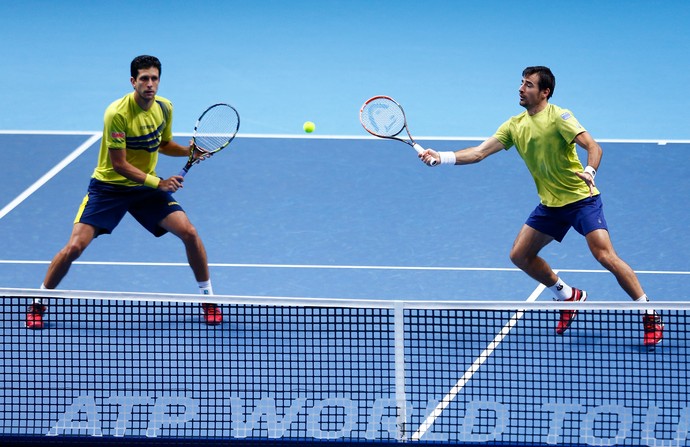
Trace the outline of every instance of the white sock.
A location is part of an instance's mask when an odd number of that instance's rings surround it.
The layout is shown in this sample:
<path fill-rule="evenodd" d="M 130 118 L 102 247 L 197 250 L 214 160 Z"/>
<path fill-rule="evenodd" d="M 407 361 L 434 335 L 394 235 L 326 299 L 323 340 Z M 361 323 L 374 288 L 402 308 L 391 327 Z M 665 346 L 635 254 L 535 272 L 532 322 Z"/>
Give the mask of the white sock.
<path fill-rule="evenodd" d="M 33 299 L 33 303 L 36 304 L 42 304 L 42 298 L 36 297 Z M 43 282 L 40 287 L 40 289 L 45 290 L 47 289 L 44 284 Z"/>
<path fill-rule="evenodd" d="M 210 279 L 206 281 L 200 281 L 198 282 L 199 290 L 202 295 L 213 295 L 213 291 L 211 281 Z"/>
<path fill-rule="evenodd" d="M 646 294 L 645 294 L 633 301 L 640 303 L 644 303 L 649 302 L 649 300 Z M 649 315 L 654 315 L 657 313 L 652 309 L 645 309 L 642 313 Z"/>
<path fill-rule="evenodd" d="M 572 288 L 563 281 L 558 276 L 556 283 L 552 286 L 548 288 L 556 295 L 556 301 L 563 301 L 572 298 Z"/>

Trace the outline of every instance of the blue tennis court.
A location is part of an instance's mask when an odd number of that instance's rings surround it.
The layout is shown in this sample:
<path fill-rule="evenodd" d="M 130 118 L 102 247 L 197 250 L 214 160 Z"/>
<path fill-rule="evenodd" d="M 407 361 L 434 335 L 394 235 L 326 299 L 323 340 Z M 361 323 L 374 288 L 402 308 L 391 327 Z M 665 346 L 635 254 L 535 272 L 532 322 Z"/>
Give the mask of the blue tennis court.
<path fill-rule="evenodd" d="M 513 150 L 497 155 L 483 163 L 467 167 L 427 167 L 417 161 L 414 152 L 401 143 L 362 138 L 239 138 L 231 149 L 191 173 L 184 188 L 176 194 L 200 232 L 207 248 L 217 294 L 422 300 L 525 300 L 537 285 L 511 264 L 507 254 L 520 226 L 538 201 L 531 178 Z M 652 300 L 684 300 L 690 266 L 683 255 L 690 243 L 687 234 L 688 209 L 679 203 L 690 188 L 686 175 L 688 143 L 603 143 L 606 161 L 598 184 L 601 188 L 614 244 L 620 255 L 639 272 Z M 0 282 L 9 286 L 34 288 L 40 285 L 50 258 L 67 242 L 76 210 L 84 195 L 97 153 L 97 144 L 80 148 L 92 135 L 32 135 L 2 134 L 2 146 L 19 154 L 5 169 L 9 187 L 1 194 L 4 207 L 76 150 L 85 150 L 2 217 L 3 255 Z M 98 237 L 60 287 L 66 289 L 191 293 L 197 288 L 178 239 L 173 237 L 153 238 L 127 217 L 113 235 Z M 545 257 L 574 284 L 584 284 L 596 300 L 619 301 L 628 299 L 612 278 L 591 256 L 582 237 L 572 231 L 561 244 L 553 243 L 544 250 Z M 163 175 L 179 171 L 180 159 L 162 157 L 158 172 Z M 423 144 L 447 150 L 473 143 L 468 141 L 430 140 Z M 664 175 L 651 176 L 639 172 L 641 166 Z"/>
<path fill-rule="evenodd" d="M 155 239 L 127 217 L 112 235 L 99 237 L 72 269 L 59 289 L 134 293 L 120 301 L 54 299 L 44 331 L 30 332 L 23 327 L 23 309 L 29 298 L 10 298 L 3 306 L 5 381 L 18 384 L 4 390 L 5 403 L 30 421 L 5 416 L 5 434 L 96 439 L 300 440 L 399 441 L 403 439 L 445 443 L 571 444 L 650 445 L 649 440 L 677 442 L 686 416 L 685 311 L 666 310 L 666 340 L 654 353 L 642 349 L 639 316 L 613 278 L 590 255 L 582 238 L 574 233 L 546 248 L 544 255 L 566 280 L 589 291 L 591 303 L 610 307 L 585 311 L 565 338 L 554 336 L 555 314 L 549 293 L 510 264 L 507 253 L 516 233 L 537 200 L 532 182 L 514 150 L 469 167 L 425 167 L 404 144 L 365 138 L 238 137 L 231 149 L 192 170 L 177 197 L 201 233 L 207 247 L 216 294 L 225 296 L 226 323 L 214 329 L 201 325 L 199 306 L 189 303 L 196 288 L 180 242 L 172 236 Z M 634 267 L 653 301 L 683 305 L 689 284 L 687 210 L 666 190 L 688 191 L 686 142 L 610 142 L 602 142 L 607 164 L 598 180 L 617 252 Z M 36 289 L 52 256 L 64 244 L 94 164 L 99 142 L 92 134 L 6 133 L 0 135 L 2 146 L 24 155 L 5 168 L 11 186 L 2 196 L 0 283 L 3 287 Z M 473 143 L 465 140 L 429 139 L 422 143 L 446 151 Z M 160 175 L 179 171 L 180 159 L 161 158 Z M 135 303 L 142 291 L 174 300 L 168 303 Z M 632 175 L 643 164 L 664 177 Z M 511 302 L 545 306 L 521 314 Z M 401 397 L 396 359 L 406 363 Z M 585 384 L 575 395 L 567 395 L 572 377 Z M 426 423 L 444 397 L 450 399 L 443 411 Z M 44 395 L 33 395 L 28 384 L 45 384 Z M 459 379 L 462 385 L 455 397 L 447 397 Z M 47 406 L 37 419 L 33 405 Z M 648 392 L 664 390 L 663 399 Z M 17 346 L 32 346 L 31 355 Z"/>

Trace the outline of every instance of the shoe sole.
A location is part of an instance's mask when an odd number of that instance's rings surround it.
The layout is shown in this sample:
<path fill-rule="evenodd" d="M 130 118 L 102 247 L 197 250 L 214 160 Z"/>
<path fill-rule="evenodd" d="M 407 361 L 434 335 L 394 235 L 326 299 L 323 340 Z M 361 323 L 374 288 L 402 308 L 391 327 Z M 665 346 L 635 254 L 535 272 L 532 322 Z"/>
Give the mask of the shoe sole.
<path fill-rule="evenodd" d="M 647 350 L 649 352 L 654 351 L 656 347 L 661 345 L 663 339 L 660 339 L 660 340 L 653 344 L 644 344 L 644 346 Z"/>
<path fill-rule="evenodd" d="M 556 334 L 559 335 L 563 335 L 570 327 L 572 323 L 576 317 L 578 312 L 576 311 L 574 311 L 574 313 L 570 320 L 569 321 L 566 326 L 559 330 L 560 329 L 556 329 Z"/>

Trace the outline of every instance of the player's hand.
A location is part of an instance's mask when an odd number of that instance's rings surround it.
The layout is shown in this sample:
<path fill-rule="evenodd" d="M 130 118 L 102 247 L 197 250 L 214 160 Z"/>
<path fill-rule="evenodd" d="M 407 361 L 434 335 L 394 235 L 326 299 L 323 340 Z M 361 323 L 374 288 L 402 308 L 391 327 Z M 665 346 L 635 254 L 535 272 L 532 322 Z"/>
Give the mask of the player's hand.
<path fill-rule="evenodd" d="M 208 158 L 213 154 L 211 153 L 205 149 L 204 149 L 193 144 L 192 144 L 190 149 L 191 149 L 195 163 L 199 162 Z"/>
<path fill-rule="evenodd" d="M 576 172 L 576 175 L 580 178 L 588 185 L 590 193 L 590 197 L 592 197 L 594 193 L 595 184 L 593 176 L 589 173 L 585 172 Z"/>
<path fill-rule="evenodd" d="M 418 155 L 422 162 L 429 166 L 438 166 L 440 163 L 440 156 L 436 150 L 430 149 L 426 149 Z M 430 164 L 435 161 L 434 165 Z"/>
<path fill-rule="evenodd" d="M 183 187 L 184 176 L 175 175 L 167 179 L 161 180 L 159 184 L 158 189 L 168 192 L 175 192 L 179 189 Z"/>

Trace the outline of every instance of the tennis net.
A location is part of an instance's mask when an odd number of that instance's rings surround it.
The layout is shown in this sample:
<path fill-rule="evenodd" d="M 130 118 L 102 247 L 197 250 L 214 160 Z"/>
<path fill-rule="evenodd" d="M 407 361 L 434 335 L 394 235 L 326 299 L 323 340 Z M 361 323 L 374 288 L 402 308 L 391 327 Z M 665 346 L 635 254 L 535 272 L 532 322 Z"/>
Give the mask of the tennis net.
<path fill-rule="evenodd" d="M 326 441 L 364 445 L 411 443 L 481 445 L 617 445 L 686 446 L 690 435 L 690 404 L 688 396 L 688 303 L 654 303 L 653 308 L 663 315 L 666 326 L 665 340 L 652 352 L 642 345 L 641 310 L 651 309 L 652 304 L 610 303 L 394 301 L 215 296 L 225 315 L 222 326 L 204 325 L 197 295 L 151 294 L 21 289 L 2 289 L 1 412 L 0 443 L 82 443 L 89 446 L 104 443 L 195 445 L 222 443 L 274 445 Z M 24 327 L 25 308 L 37 296 L 48 305 L 45 329 L 35 332 Z M 564 336 L 554 334 L 559 310 L 580 309 L 576 320 Z"/>

